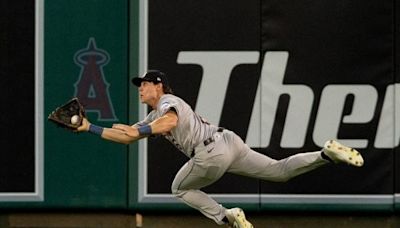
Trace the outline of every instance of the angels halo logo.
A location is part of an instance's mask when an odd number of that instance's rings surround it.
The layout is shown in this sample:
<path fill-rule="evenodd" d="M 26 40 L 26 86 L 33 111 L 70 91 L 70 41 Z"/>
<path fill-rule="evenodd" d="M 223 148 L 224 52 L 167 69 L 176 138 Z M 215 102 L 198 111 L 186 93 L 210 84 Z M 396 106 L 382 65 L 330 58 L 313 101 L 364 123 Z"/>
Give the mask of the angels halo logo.
<path fill-rule="evenodd" d="M 113 121 L 118 120 L 115 114 L 114 110 L 108 89 L 110 85 L 106 80 L 103 71 L 103 67 L 107 65 L 110 59 L 109 54 L 104 50 L 97 48 L 95 38 L 90 37 L 86 48 L 77 51 L 74 56 L 74 62 L 81 67 L 81 70 L 78 81 L 74 84 L 75 90 L 75 96 L 78 97 L 81 102 L 85 107 L 86 112 L 94 112 L 98 113 L 98 121 Z"/>

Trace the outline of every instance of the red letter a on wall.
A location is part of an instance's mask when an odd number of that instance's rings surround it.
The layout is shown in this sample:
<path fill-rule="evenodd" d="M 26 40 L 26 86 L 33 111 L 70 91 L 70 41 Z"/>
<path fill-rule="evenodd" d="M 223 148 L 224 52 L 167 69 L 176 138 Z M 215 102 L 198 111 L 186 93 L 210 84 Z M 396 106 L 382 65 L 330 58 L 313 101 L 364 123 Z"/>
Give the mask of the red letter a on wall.
<path fill-rule="evenodd" d="M 107 121 L 112 121 L 117 120 L 108 90 L 109 84 L 105 79 L 103 71 L 103 66 L 107 65 L 110 59 L 108 53 L 105 51 L 96 47 L 95 39 L 93 37 L 89 39 L 87 47 L 76 52 L 74 57 L 75 63 L 81 67 L 81 72 L 78 80 L 75 84 L 75 96 L 78 97 L 84 106 L 87 112 L 98 112 L 98 120 Z"/>

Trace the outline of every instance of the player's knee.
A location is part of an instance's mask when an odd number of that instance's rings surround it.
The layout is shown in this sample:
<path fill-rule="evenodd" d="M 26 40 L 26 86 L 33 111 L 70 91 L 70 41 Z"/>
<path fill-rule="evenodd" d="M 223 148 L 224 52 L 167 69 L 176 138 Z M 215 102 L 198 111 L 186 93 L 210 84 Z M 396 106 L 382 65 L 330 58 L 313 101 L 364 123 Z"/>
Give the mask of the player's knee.
<path fill-rule="evenodd" d="M 180 190 L 176 187 L 172 186 L 171 189 L 171 191 L 174 196 L 179 198 L 183 196 L 182 195 L 184 194 L 184 191 L 182 190 Z"/>
<path fill-rule="evenodd" d="M 186 191 L 178 190 L 171 193 L 173 194 L 173 195 L 178 198 L 183 198 L 184 194 L 185 196 Z"/>

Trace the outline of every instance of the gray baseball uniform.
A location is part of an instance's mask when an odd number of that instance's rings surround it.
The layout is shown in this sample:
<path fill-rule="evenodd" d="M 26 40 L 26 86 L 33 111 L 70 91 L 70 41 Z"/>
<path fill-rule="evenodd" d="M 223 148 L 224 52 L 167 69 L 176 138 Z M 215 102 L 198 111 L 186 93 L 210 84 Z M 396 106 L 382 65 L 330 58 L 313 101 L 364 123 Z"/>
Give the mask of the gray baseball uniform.
<path fill-rule="evenodd" d="M 143 121 L 137 123 L 137 125 L 149 123 L 165 114 L 168 110 L 174 110 L 178 116 L 178 124 L 165 138 L 175 145 L 175 146 L 191 159 L 178 171 L 172 184 L 172 193 L 187 204 L 192 207 L 198 210 L 206 216 L 212 219 L 218 224 L 223 224 L 222 219 L 224 218 L 226 209 L 199 189 L 209 185 L 218 180 L 226 172 L 247 176 L 269 181 L 282 182 L 289 180 L 291 178 L 314 169 L 328 163 L 321 155 L 320 151 L 297 154 L 281 160 L 275 160 L 267 156 L 254 151 L 245 144 L 242 139 L 233 132 L 210 124 L 203 120 L 199 115 L 195 113 L 187 103 L 178 97 L 170 94 L 166 94 L 161 97 L 156 110 L 151 111 Z"/>

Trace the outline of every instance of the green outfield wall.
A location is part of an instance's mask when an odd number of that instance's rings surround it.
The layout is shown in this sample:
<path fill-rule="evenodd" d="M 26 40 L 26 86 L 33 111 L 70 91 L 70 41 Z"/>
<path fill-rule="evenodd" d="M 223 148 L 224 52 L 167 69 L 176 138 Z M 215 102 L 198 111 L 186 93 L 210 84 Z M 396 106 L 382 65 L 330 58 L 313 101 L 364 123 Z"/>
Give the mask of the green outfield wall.
<path fill-rule="evenodd" d="M 129 150 L 127 146 L 105 141 L 88 134 L 76 134 L 57 127 L 51 123 L 47 121 L 47 115 L 56 107 L 74 97 L 78 97 L 87 108 L 87 116 L 94 124 L 109 127 L 116 122 L 128 123 L 129 105 L 129 87 L 128 83 L 130 70 L 135 72 L 135 68 L 129 69 L 129 2 L 125 0 L 109 1 L 36 1 L 36 7 L 42 7 L 35 12 L 40 12 L 43 20 L 35 18 L 37 27 L 42 35 L 42 44 L 36 49 L 42 49 L 41 53 L 37 60 L 43 60 L 37 64 L 43 66 L 42 75 L 36 77 L 36 90 L 40 90 L 43 97 L 39 98 L 43 105 L 37 125 L 42 124 L 43 128 L 43 147 L 35 165 L 44 166 L 41 174 L 36 170 L 36 180 L 40 178 L 43 190 L 43 197 L 38 199 L 30 199 L 24 202 L 24 198 L 19 197 L 19 193 L 4 192 L 2 206 L 17 208 L 106 208 L 121 209 L 127 207 Z"/>

